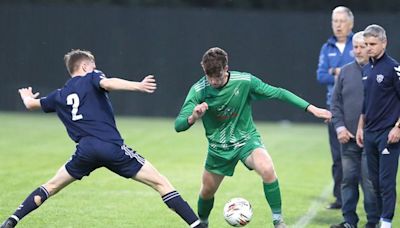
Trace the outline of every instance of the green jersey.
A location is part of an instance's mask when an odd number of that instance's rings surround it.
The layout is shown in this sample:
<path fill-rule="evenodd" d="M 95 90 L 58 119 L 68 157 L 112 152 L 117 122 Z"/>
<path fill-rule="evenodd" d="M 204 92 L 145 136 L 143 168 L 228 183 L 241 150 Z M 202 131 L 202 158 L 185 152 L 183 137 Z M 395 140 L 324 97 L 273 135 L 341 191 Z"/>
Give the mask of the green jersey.
<path fill-rule="evenodd" d="M 209 143 L 209 146 L 215 150 L 221 150 L 225 151 L 234 149 L 242 146 L 252 137 L 259 136 L 252 117 L 251 101 L 255 100 L 268 99 L 278 99 L 292 104 L 302 109 L 306 109 L 309 103 L 287 90 L 269 85 L 265 83 L 255 76 L 249 73 L 233 71 L 230 71 L 227 84 L 221 88 L 213 88 L 208 82 L 206 76 L 202 77 L 199 81 L 192 86 L 187 96 L 179 114 L 175 122 L 175 128 L 177 132 L 187 130 L 190 126 L 188 122 L 188 118 L 192 113 L 195 106 L 203 102 L 208 103 L 208 109 L 202 118 L 203 125 L 205 129 L 205 133 Z"/>

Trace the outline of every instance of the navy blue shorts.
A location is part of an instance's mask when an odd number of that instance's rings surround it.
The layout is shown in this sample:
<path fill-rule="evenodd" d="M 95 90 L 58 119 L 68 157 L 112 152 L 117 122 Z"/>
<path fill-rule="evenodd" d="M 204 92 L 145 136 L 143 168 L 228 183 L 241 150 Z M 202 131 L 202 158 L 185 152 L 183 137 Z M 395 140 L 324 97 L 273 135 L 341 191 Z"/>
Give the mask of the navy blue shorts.
<path fill-rule="evenodd" d="M 71 158 L 65 165 L 66 169 L 71 176 L 79 180 L 88 175 L 97 168 L 104 167 L 121 176 L 127 178 L 131 178 L 136 175 L 143 165 L 145 161 L 145 159 L 135 151 L 125 145 L 120 146 L 116 144 L 102 141 L 94 137 L 83 137 L 80 141 L 76 148 L 75 154 Z"/>

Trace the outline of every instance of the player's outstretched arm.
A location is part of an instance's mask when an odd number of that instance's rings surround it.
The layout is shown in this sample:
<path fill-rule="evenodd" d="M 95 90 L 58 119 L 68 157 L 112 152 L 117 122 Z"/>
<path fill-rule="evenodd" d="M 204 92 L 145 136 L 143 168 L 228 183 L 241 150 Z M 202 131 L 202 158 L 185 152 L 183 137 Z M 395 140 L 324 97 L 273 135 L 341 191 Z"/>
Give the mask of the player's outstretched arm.
<path fill-rule="evenodd" d="M 108 91 L 118 90 L 137 91 L 149 93 L 153 93 L 156 89 L 156 81 L 153 75 L 148 75 L 140 82 L 126 80 L 119 78 L 105 78 L 100 81 L 100 86 L 104 89 Z"/>
<path fill-rule="evenodd" d="M 33 95 L 32 88 L 30 87 L 27 88 L 22 88 L 18 90 L 18 91 L 25 106 L 28 110 L 32 110 L 39 109 L 41 106 L 40 101 L 41 100 L 36 98 L 39 96 L 39 92 L 37 92 L 34 94 Z"/>
<path fill-rule="evenodd" d="M 319 108 L 315 106 L 310 104 L 307 108 L 307 111 L 313 114 L 315 117 L 325 119 L 325 121 L 330 121 L 332 117 L 332 116 L 331 112 L 325 109 Z"/>

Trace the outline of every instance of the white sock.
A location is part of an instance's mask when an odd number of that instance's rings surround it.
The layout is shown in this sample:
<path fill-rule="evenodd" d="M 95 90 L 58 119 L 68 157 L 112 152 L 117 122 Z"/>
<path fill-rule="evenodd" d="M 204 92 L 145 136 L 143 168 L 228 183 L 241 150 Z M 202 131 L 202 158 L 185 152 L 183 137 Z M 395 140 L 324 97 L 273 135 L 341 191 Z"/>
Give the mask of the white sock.
<path fill-rule="evenodd" d="M 391 227 L 391 222 L 388 222 L 381 220 L 381 224 L 380 228 L 391 228 L 392 226 Z"/>
<path fill-rule="evenodd" d="M 282 214 L 272 214 L 273 221 L 277 221 L 282 220 Z"/>
<path fill-rule="evenodd" d="M 193 228 L 199 225 L 200 224 L 200 220 L 196 220 L 194 223 L 190 224 L 190 227 Z"/>

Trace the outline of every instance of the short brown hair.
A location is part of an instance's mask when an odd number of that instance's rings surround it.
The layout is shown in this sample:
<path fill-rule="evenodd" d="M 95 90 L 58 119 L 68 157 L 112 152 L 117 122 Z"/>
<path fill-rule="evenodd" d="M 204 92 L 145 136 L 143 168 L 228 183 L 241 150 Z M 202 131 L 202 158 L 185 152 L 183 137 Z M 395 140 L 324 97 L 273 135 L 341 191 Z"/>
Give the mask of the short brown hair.
<path fill-rule="evenodd" d="M 223 69 L 227 66 L 228 62 L 228 56 L 226 52 L 222 49 L 218 47 L 213 47 L 206 51 L 202 58 L 201 65 L 202 65 L 206 75 L 209 76 L 219 76 Z"/>
<path fill-rule="evenodd" d="M 90 60 L 94 61 L 95 59 L 92 53 L 89 51 L 77 49 L 72 49 L 71 51 L 64 55 L 64 61 L 67 69 L 70 74 L 73 74 L 78 68 L 80 64 L 83 60 Z"/>

